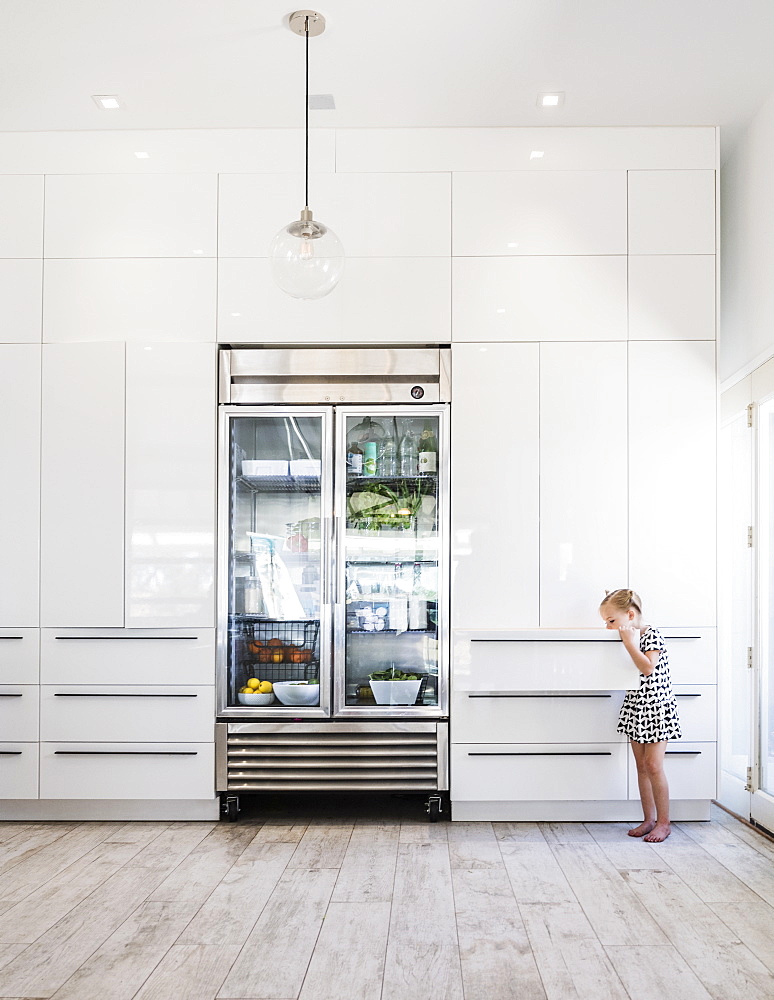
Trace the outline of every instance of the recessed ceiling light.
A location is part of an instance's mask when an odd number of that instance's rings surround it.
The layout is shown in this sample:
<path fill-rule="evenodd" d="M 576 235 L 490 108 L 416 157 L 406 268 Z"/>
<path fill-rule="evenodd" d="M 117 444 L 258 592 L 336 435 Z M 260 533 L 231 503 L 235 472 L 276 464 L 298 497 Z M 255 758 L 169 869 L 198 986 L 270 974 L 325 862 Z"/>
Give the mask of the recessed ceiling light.
<path fill-rule="evenodd" d="M 92 98 L 97 105 L 102 110 L 115 110 L 124 109 L 124 103 L 115 95 L 92 95 Z"/>
<path fill-rule="evenodd" d="M 530 154 L 530 160 L 543 158 L 544 154 L 544 151 L 533 150 Z"/>
<path fill-rule="evenodd" d="M 540 107 L 548 108 L 561 106 L 564 102 L 564 92 L 546 92 L 538 94 L 537 103 Z"/>
<path fill-rule="evenodd" d="M 149 158 L 150 153 L 144 152 L 135 152 L 134 154 L 136 158 L 141 159 L 145 159 Z"/>
<path fill-rule="evenodd" d="M 308 100 L 308 106 L 309 110 L 335 110 L 335 103 L 333 95 L 327 94 L 318 94 L 316 95 L 309 95 Z"/>

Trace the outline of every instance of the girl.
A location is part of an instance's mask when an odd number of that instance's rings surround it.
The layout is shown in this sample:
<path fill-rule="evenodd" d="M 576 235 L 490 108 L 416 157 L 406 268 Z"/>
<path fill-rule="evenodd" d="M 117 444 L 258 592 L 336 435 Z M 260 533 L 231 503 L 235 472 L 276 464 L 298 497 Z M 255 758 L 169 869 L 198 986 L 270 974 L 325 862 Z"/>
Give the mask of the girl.
<path fill-rule="evenodd" d="M 619 719 L 617 730 L 629 737 L 637 768 L 638 782 L 644 817 L 642 825 L 628 831 L 630 836 L 641 837 L 648 842 L 660 842 L 670 835 L 668 783 L 664 771 L 664 756 L 668 740 L 681 738 L 676 702 L 672 689 L 664 637 L 654 628 L 643 624 L 641 599 L 630 589 L 620 589 L 607 593 L 599 609 L 608 629 L 617 629 L 624 645 L 641 675 L 639 688 L 626 692 Z"/>

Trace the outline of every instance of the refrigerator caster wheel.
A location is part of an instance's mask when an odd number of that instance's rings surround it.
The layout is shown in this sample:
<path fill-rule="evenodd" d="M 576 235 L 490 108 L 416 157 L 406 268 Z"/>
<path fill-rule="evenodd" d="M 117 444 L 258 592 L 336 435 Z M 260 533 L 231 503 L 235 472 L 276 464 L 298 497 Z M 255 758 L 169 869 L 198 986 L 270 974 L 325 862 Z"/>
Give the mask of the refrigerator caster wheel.
<path fill-rule="evenodd" d="M 443 812 L 443 798 L 439 795 L 434 795 L 429 797 L 426 806 L 427 812 L 429 817 L 429 821 L 433 823 L 438 821 L 441 817 Z"/>
<path fill-rule="evenodd" d="M 223 818 L 230 822 L 236 822 L 239 814 L 239 800 L 238 796 L 224 796 L 221 802 L 221 811 Z"/>

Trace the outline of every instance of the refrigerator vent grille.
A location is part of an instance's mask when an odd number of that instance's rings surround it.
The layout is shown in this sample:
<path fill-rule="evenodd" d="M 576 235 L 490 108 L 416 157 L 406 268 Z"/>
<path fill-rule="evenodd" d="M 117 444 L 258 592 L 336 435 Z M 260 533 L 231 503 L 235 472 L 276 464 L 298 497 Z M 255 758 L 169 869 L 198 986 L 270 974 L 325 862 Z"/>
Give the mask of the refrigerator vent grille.
<path fill-rule="evenodd" d="M 226 744 L 227 766 L 227 791 L 399 790 L 435 790 L 438 786 L 438 747 L 435 733 L 285 733 L 230 734 Z"/>

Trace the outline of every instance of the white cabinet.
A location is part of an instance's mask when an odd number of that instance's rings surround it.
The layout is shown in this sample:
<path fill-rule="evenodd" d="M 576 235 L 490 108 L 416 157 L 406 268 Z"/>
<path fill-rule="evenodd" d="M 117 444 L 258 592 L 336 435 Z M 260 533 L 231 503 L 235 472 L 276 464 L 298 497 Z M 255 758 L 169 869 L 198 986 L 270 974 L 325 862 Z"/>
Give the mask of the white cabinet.
<path fill-rule="evenodd" d="M 0 628 L 0 684 L 37 684 L 39 679 L 39 645 L 40 631 L 35 628 Z"/>
<path fill-rule="evenodd" d="M 715 273 L 716 259 L 714 255 L 630 255 L 628 261 L 629 340 L 714 340 L 716 335 L 715 318 Z"/>
<path fill-rule="evenodd" d="M 40 343 L 41 339 L 42 320 L 41 316 L 43 263 L 41 259 L 0 259 L 0 343 Z"/>
<path fill-rule="evenodd" d="M 539 393 L 538 344 L 454 344 L 452 351 L 453 390 L 451 463 L 452 557 L 452 625 L 456 628 L 508 628 L 537 626 L 538 620 L 539 556 L 539 461 L 538 457 Z"/>
<path fill-rule="evenodd" d="M 130 627 L 202 627 L 214 625 L 214 581 L 216 429 L 216 350 L 212 344 L 128 344 L 126 350 L 126 537 L 125 626 Z"/>
<path fill-rule="evenodd" d="M 40 699 L 40 732 L 42 741 L 122 741 L 133 742 L 178 741 L 203 742 L 213 739 L 214 713 L 214 688 L 186 686 L 68 685 L 42 685 Z"/>
<path fill-rule="evenodd" d="M 35 742 L 0 742 L 0 800 L 38 799 L 39 744 Z"/>
<path fill-rule="evenodd" d="M 676 697 L 682 736 L 685 741 L 707 743 L 717 741 L 717 688 L 713 685 L 680 685 L 674 684 L 673 689 Z"/>
<path fill-rule="evenodd" d="M 48 626 L 123 626 L 124 614 L 124 415 L 125 347 L 118 343 L 46 344 L 43 351 L 41 562 L 41 624 Z"/>
<path fill-rule="evenodd" d="M 629 233 L 628 248 L 630 254 L 715 254 L 715 172 L 711 170 L 635 170 L 628 173 L 628 211 Z"/>
<path fill-rule="evenodd" d="M 40 799 L 212 799 L 214 792 L 214 743 L 97 743 L 41 742 L 40 747 Z"/>
<path fill-rule="evenodd" d="M 452 185 L 453 256 L 554 255 L 597 255 L 626 254 L 626 175 L 624 171 L 525 171 L 514 172 L 454 173 Z"/>
<path fill-rule="evenodd" d="M 625 800 L 627 796 L 627 762 L 628 746 L 624 743 L 586 743 L 527 744 L 460 744 L 452 747 L 451 766 L 452 801 L 496 802 L 501 801 L 554 801 Z"/>
<path fill-rule="evenodd" d="M 0 464 L 2 470 L 3 484 L 0 494 L 0 551 L 2 555 L 2 570 L 0 574 L 0 627 L 22 628 L 38 625 L 39 618 L 40 437 L 40 346 L 29 344 L 0 345 Z"/>
<path fill-rule="evenodd" d="M 34 742 L 38 740 L 38 719 L 39 685 L 12 685 L 0 684 L 0 732 L 5 740 L 13 741 Z"/>
<path fill-rule="evenodd" d="M 716 744 L 711 742 L 704 743 L 700 742 L 691 743 L 680 740 L 668 742 L 665 758 L 665 772 L 668 780 L 670 800 L 713 799 L 716 794 Z M 636 767 L 633 757 L 629 758 L 629 797 L 633 799 L 639 798 Z"/>
<path fill-rule="evenodd" d="M 629 584 L 642 595 L 647 619 L 661 626 L 711 626 L 715 624 L 716 532 L 716 412 L 715 342 L 632 342 L 629 346 Z"/>
<path fill-rule="evenodd" d="M 598 606 L 606 591 L 627 584 L 627 344 L 621 343 L 549 343 L 540 345 L 540 625 L 546 627 L 600 626 Z"/>
<path fill-rule="evenodd" d="M 0 258 L 41 258 L 43 246 L 43 218 L 44 196 L 42 176 L 6 173 L 0 177 Z"/>

